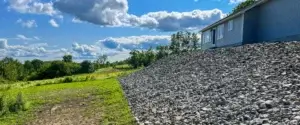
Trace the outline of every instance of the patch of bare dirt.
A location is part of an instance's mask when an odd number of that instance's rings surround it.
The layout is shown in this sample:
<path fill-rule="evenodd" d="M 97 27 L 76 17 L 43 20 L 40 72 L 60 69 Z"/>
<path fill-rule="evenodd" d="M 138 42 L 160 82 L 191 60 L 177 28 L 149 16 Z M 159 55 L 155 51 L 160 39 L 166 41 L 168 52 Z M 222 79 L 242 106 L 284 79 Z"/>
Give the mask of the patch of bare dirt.
<path fill-rule="evenodd" d="M 38 111 L 37 111 L 36 115 L 36 119 L 32 121 L 27 123 L 26 125 L 99 125 L 101 118 L 100 112 L 97 112 L 97 110 L 93 110 L 91 104 L 92 106 L 92 101 L 91 99 L 88 99 L 84 100 L 73 100 L 64 102 L 60 104 L 46 106 Z"/>

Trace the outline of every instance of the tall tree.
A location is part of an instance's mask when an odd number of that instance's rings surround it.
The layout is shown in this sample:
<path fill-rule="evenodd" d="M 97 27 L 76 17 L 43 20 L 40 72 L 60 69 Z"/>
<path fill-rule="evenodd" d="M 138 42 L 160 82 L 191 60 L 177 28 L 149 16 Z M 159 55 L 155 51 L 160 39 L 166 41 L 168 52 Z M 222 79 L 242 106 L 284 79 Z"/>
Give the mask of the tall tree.
<path fill-rule="evenodd" d="M 97 62 L 99 64 L 105 64 L 107 60 L 108 56 L 106 55 L 100 55 L 99 57 L 98 55 Z"/>
<path fill-rule="evenodd" d="M 34 70 L 37 71 L 43 66 L 44 62 L 43 61 L 38 59 L 35 59 L 31 61 L 31 63 L 33 67 Z"/>
<path fill-rule="evenodd" d="M 196 33 L 193 33 L 192 36 L 191 40 L 193 44 L 192 46 L 193 50 L 197 50 L 199 47 L 198 43 L 199 45 L 199 41 L 200 39 Z"/>
<path fill-rule="evenodd" d="M 73 58 L 72 55 L 64 55 L 63 57 L 63 61 L 66 62 L 73 62 Z"/>
<path fill-rule="evenodd" d="M 157 54 L 157 59 L 160 59 L 169 55 L 169 46 L 159 46 L 155 49 L 158 51 Z"/>

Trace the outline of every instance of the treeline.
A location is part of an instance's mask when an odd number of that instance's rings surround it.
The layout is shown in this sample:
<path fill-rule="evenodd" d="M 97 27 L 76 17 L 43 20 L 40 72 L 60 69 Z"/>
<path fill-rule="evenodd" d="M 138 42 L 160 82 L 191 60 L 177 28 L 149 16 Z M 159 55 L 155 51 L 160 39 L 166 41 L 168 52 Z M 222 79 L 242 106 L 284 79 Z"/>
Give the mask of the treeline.
<path fill-rule="evenodd" d="M 93 62 L 86 60 L 80 63 L 74 62 L 73 61 L 73 57 L 70 55 L 66 55 L 61 59 L 63 60 L 49 61 L 44 61 L 37 59 L 32 60 L 30 61 L 28 60 L 23 63 L 17 60 L 10 57 L 5 57 L 4 59 L 0 60 L 0 82 L 9 81 L 22 81 L 35 80 L 50 79 L 58 77 L 67 76 L 77 74 L 87 73 L 91 73 L 100 68 L 110 67 L 111 66 L 123 64 L 126 63 L 123 61 L 111 63 L 107 61 L 107 56 L 103 55 L 104 56 L 99 56 L 97 60 Z"/>
<path fill-rule="evenodd" d="M 74 62 L 72 55 L 67 55 L 63 56 L 62 60 L 50 61 L 44 61 L 36 59 L 30 61 L 28 60 L 23 63 L 17 60 L 10 57 L 7 57 L 1 60 L 0 61 L 0 84 L 3 81 L 25 81 L 36 80 L 49 79 L 77 74 L 87 73 L 91 73 L 98 69 L 102 68 L 111 67 L 116 68 L 117 65 L 121 65 L 128 64 L 135 68 L 144 66 L 148 66 L 155 61 L 164 57 L 168 56 L 172 54 L 177 54 L 190 51 L 197 50 L 199 46 L 199 39 L 196 33 L 186 32 L 179 32 L 172 35 L 171 40 L 171 44 L 167 46 L 159 46 L 154 49 L 150 48 L 149 50 L 145 51 L 134 50 L 130 52 L 131 57 L 125 60 L 111 63 L 106 59 L 109 58 L 105 55 L 100 56 L 93 62 L 86 60 L 80 63 Z"/>
<path fill-rule="evenodd" d="M 193 51 L 198 49 L 199 47 L 199 40 L 200 40 L 197 34 L 185 31 L 186 32 L 178 32 L 172 35 L 171 38 L 171 44 L 167 46 L 159 46 L 155 49 L 150 48 L 150 49 L 146 51 L 140 50 L 142 51 L 136 50 L 134 50 L 130 52 L 131 57 L 128 59 L 128 63 L 134 67 L 135 68 L 145 66 L 149 66 L 149 65 L 157 60 L 170 55 L 173 54 L 179 54 L 185 52 Z"/>

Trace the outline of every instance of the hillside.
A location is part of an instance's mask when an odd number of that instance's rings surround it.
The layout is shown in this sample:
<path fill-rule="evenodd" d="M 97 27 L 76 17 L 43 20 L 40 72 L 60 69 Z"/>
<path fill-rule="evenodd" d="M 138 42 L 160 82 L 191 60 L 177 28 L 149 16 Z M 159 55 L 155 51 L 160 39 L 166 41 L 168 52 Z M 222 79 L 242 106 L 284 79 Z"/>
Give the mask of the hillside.
<path fill-rule="evenodd" d="M 195 52 L 172 56 L 161 60 L 150 66 L 142 70 L 120 80 L 133 112 L 139 122 L 149 124 L 224 124 L 238 124 L 242 123 L 247 124 L 299 124 L 300 118 L 300 81 L 300 42 L 287 42 L 285 43 L 270 43 L 247 45 L 239 47 L 219 49 Z"/>

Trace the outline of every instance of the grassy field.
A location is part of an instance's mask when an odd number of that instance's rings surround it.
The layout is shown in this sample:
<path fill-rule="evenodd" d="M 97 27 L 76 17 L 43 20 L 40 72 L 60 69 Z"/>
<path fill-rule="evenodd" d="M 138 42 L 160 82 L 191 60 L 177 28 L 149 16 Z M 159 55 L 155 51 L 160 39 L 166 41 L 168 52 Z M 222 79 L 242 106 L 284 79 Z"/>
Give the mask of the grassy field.
<path fill-rule="evenodd" d="M 128 106 L 127 100 L 125 98 L 121 87 L 117 79 L 119 77 L 133 72 L 133 70 L 118 70 L 109 68 L 107 69 L 103 69 L 92 74 L 85 74 L 66 77 L 46 80 L 26 82 L 20 82 L 13 84 L 1 84 L 0 87 L 0 109 L 0 125 L 27 124 L 54 124 L 46 122 L 65 122 L 69 120 L 69 123 L 73 122 L 77 120 L 78 124 L 85 124 L 81 121 L 87 121 L 86 124 L 100 124 L 130 125 L 135 124 L 134 119 Z M 74 117 L 79 118 L 72 121 Z M 53 115 L 54 111 L 58 113 Z M 95 121 L 92 123 L 88 122 Z"/>

